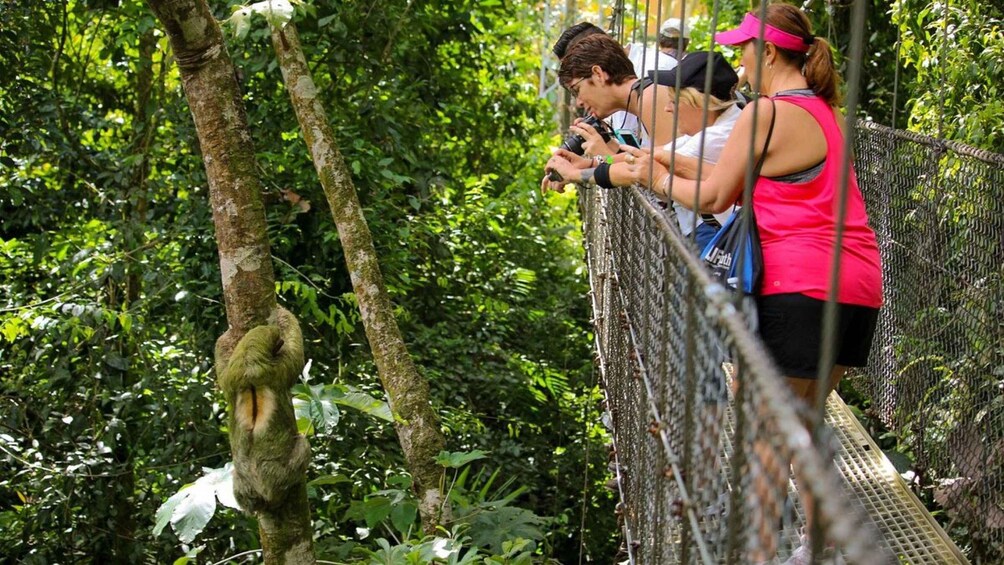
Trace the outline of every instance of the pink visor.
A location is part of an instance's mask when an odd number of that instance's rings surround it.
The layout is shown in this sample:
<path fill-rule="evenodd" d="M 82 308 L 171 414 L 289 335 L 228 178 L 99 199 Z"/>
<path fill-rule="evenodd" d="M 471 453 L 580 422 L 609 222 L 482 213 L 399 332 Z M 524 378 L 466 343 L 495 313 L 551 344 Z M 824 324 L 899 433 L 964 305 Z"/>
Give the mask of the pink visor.
<path fill-rule="evenodd" d="M 761 29 L 761 20 L 751 13 L 747 13 L 739 27 L 723 32 L 714 34 L 714 42 L 725 45 L 737 45 L 758 37 Z M 767 23 L 763 28 L 763 37 L 765 41 L 773 43 L 780 48 L 798 52 L 807 52 L 814 41 L 814 38 L 806 38 L 786 32 Z"/>

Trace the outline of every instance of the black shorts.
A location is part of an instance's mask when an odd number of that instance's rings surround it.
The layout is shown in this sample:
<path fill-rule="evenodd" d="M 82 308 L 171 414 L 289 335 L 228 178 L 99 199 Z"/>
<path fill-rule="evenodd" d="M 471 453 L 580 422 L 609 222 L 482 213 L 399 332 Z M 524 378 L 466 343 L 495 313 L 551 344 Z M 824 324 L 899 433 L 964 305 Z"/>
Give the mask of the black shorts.
<path fill-rule="evenodd" d="M 822 330 L 825 302 L 797 293 L 757 296 L 757 306 L 760 336 L 783 376 L 813 379 L 817 378 L 822 342 Z M 835 364 L 856 367 L 866 366 L 878 317 L 878 309 L 855 305 L 837 304 L 838 317 L 835 346 Z"/>

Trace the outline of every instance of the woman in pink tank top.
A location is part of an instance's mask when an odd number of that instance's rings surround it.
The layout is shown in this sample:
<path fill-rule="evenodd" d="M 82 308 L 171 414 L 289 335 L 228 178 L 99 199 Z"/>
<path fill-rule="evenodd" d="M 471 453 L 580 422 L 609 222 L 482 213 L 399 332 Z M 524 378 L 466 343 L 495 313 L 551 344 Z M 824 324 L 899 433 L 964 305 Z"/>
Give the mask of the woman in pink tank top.
<path fill-rule="evenodd" d="M 811 406 L 816 403 L 819 374 L 829 375 L 826 394 L 838 383 L 848 366 L 866 366 L 882 297 L 882 276 L 878 246 L 852 169 L 849 180 L 837 294 L 838 312 L 834 365 L 820 367 L 823 308 L 829 296 L 844 159 L 844 138 L 839 111 L 839 79 L 827 41 L 813 36 L 807 16 L 795 6 L 775 3 L 767 6 L 765 25 L 751 12 L 738 28 L 715 35 L 716 43 L 742 46 L 742 64 L 752 85 L 759 85 L 763 97 L 747 106 L 738 120 L 710 177 L 701 182 L 698 195 L 697 182 L 672 176 L 663 169 L 648 184 L 665 199 L 672 180 L 672 198 L 688 208 L 699 202 L 699 213 L 717 213 L 728 210 L 741 198 L 755 121 L 754 162 L 763 154 L 769 128 L 774 127 L 753 192 L 753 209 L 761 240 L 764 265 L 762 286 L 757 299 L 760 336 L 795 395 Z M 784 563 L 791 565 L 809 563 L 812 557 L 805 542 Z M 764 508 L 764 524 L 776 523 L 777 509 Z M 810 516 L 813 501 L 804 491 L 801 495 Z M 756 58 L 758 37 L 763 40 L 762 58 Z M 749 556 L 751 561 L 772 559 L 772 555 Z M 777 539 L 776 532 L 763 531 L 763 538 Z"/>

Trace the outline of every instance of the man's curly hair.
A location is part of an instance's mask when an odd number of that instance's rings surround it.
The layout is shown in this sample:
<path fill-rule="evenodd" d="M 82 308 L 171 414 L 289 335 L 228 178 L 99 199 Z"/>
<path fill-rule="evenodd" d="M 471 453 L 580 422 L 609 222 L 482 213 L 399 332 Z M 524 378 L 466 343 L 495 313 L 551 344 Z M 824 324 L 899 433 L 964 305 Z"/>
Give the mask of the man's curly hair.
<path fill-rule="evenodd" d="M 584 38 L 574 44 L 562 60 L 558 74 L 559 82 L 565 87 L 577 79 L 591 77 L 593 66 L 598 66 L 609 75 L 608 84 L 620 84 L 628 80 L 637 78 L 633 65 L 625 53 L 623 47 L 614 39 L 606 35 L 595 34 Z"/>

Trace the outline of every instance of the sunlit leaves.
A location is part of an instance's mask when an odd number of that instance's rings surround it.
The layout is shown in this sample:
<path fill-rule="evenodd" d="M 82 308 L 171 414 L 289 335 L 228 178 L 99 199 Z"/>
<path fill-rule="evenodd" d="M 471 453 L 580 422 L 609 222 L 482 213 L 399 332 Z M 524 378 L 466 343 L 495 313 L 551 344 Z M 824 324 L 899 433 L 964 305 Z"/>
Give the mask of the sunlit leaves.
<path fill-rule="evenodd" d="M 232 26 L 235 37 L 242 39 L 246 36 L 252 25 L 251 18 L 255 15 L 261 15 L 271 26 L 282 27 L 293 18 L 294 7 L 290 0 L 263 0 L 246 6 L 234 6 L 232 16 L 222 23 Z M 293 0 L 294 4 L 300 2 Z"/>
<path fill-rule="evenodd" d="M 999 6 L 968 0 L 957 3 L 931 2 L 927 0 L 914 0 L 900 3 L 901 10 L 894 10 L 893 15 L 902 32 L 901 54 L 904 65 L 916 72 L 915 83 L 906 85 L 911 93 L 909 116 L 911 129 L 930 135 L 938 135 L 997 152 L 1004 151 L 1004 93 L 999 86 L 1004 80 L 1004 13 Z"/>
<path fill-rule="evenodd" d="M 354 387 L 337 383 L 312 385 L 303 383 L 293 386 L 293 403 L 299 431 L 309 436 L 319 429 L 328 434 L 338 423 L 341 413 L 336 405 L 348 406 L 376 418 L 392 423 L 394 419 L 388 404 L 358 390 Z"/>

